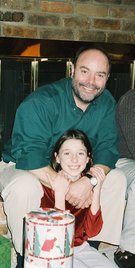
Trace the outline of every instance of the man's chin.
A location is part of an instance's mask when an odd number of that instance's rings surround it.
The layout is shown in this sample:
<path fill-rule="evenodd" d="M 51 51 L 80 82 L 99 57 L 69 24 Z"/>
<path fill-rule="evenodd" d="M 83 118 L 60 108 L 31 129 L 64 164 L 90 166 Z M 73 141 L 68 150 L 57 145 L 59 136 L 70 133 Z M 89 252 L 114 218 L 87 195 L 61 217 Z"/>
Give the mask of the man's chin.
<path fill-rule="evenodd" d="M 88 104 L 92 101 L 93 101 L 96 96 L 92 96 L 88 99 L 85 98 L 81 98 L 81 101 L 86 104 Z"/>
<path fill-rule="evenodd" d="M 97 92 L 97 94 L 91 94 L 91 95 L 89 98 L 85 98 L 85 96 L 83 97 L 82 95 L 82 101 L 86 104 L 88 104 L 95 99 L 100 95 L 101 95 L 101 94 L 103 91 L 104 90 Z"/>

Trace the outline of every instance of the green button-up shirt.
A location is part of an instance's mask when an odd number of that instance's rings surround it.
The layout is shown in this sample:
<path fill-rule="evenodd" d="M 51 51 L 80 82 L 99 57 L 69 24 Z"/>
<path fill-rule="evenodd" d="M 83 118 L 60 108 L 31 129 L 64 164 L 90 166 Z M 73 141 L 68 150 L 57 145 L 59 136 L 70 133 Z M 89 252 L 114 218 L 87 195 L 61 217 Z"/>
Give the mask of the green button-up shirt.
<path fill-rule="evenodd" d="M 93 158 L 94 164 L 103 164 L 113 169 L 118 158 L 118 154 L 116 146 L 117 140 L 117 134 L 115 122 L 115 101 L 114 99 L 108 90 L 104 90 L 103 93 L 90 103 L 85 112 L 77 107 L 74 100 L 72 91 L 71 78 L 66 78 L 42 87 L 38 89 L 26 98 L 21 104 L 17 110 L 12 135 L 12 147 L 11 152 L 6 152 L 3 154 L 3 158 L 6 162 L 11 161 L 16 162 L 16 168 L 26 170 L 37 169 L 49 165 L 52 149 L 59 137 L 68 129 L 79 129 L 84 131 L 88 136 L 92 145 L 93 151 Z"/>

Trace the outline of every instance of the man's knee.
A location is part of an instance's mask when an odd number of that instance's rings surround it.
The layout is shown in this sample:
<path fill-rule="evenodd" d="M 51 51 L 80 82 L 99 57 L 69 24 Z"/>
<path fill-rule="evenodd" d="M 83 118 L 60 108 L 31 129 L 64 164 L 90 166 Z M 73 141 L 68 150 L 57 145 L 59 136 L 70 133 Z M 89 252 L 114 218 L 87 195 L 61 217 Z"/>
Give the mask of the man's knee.
<path fill-rule="evenodd" d="M 103 193 L 102 194 L 104 193 L 105 195 L 105 192 L 109 193 L 109 191 L 112 196 L 113 192 L 116 196 L 118 193 L 119 197 L 120 195 L 124 196 L 126 195 L 127 183 L 126 177 L 123 171 L 122 171 L 118 168 L 116 168 L 112 170 L 107 174 L 106 179 L 103 184 L 102 191 Z"/>
<path fill-rule="evenodd" d="M 12 195 L 17 198 L 19 197 L 19 199 L 23 198 L 24 196 L 26 197 L 30 195 L 36 198 L 36 195 L 41 195 L 42 198 L 43 192 L 42 187 L 40 182 L 39 182 L 38 178 L 29 172 L 27 171 L 20 170 L 16 170 L 11 181 L 5 188 L 2 193 L 2 197 L 4 198 L 8 196 L 6 195 Z"/>

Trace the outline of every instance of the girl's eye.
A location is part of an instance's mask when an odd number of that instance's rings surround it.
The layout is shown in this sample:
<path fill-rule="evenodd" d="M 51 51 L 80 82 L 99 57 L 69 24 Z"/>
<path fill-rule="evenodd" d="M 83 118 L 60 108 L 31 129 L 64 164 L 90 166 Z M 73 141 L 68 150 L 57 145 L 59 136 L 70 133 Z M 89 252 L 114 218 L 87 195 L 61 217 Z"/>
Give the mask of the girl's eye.
<path fill-rule="evenodd" d="M 68 157 L 70 156 L 70 153 L 69 152 L 65 152 L 64 151 L 63 156 Z"/>
<path fill-rule="evenodd" d="M 80 157 L 86 157 L 86 153 L 85 152 L 81 152 L 77 155 Z"/>
<path fill-rule="evenodd" d="M 65 152 L 64 155 L 69 155 L 69 153 L 67 152 Z"/>

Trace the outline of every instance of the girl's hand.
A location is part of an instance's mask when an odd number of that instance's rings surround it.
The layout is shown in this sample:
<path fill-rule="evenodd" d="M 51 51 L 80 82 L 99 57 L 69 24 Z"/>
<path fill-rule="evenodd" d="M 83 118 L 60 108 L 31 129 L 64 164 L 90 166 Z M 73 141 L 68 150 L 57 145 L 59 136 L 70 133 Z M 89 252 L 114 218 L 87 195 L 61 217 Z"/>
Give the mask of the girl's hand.
<path fill-rule="evenodd" d="M 66 175 L 65 176 L 62 172 L 58 172 L 55 178 L 56 179 L 51 180 L 49 177 L 48 179 L 51 185 L 53 190 L 55 191 L 53 192 L 62 193 L 60 194 L 65 196 L 68 191 L 70 183 L 70 181 Z"/>
<path fill-rule="evenodd" d="M 65 198 L 66 194 L 68 191 L 70 183 L 70 181 L 61 171 L 59 174 L 58 172 L 56 176 L 53 180 L 49 178 L 48 179 L 55 193 L 55 208 L 63 210 L 65 210 Z"/>
<path fill-rule="evenodd" d="M 94 190 L 100 190 L 104 181 L 106 177 L 105 173 L 103 169 L 103 168 L 95 166 L 94 166 L 90 168 L 90 172 L 92 176 L 97 178 L 97 184 L 94 188 Z"/>

